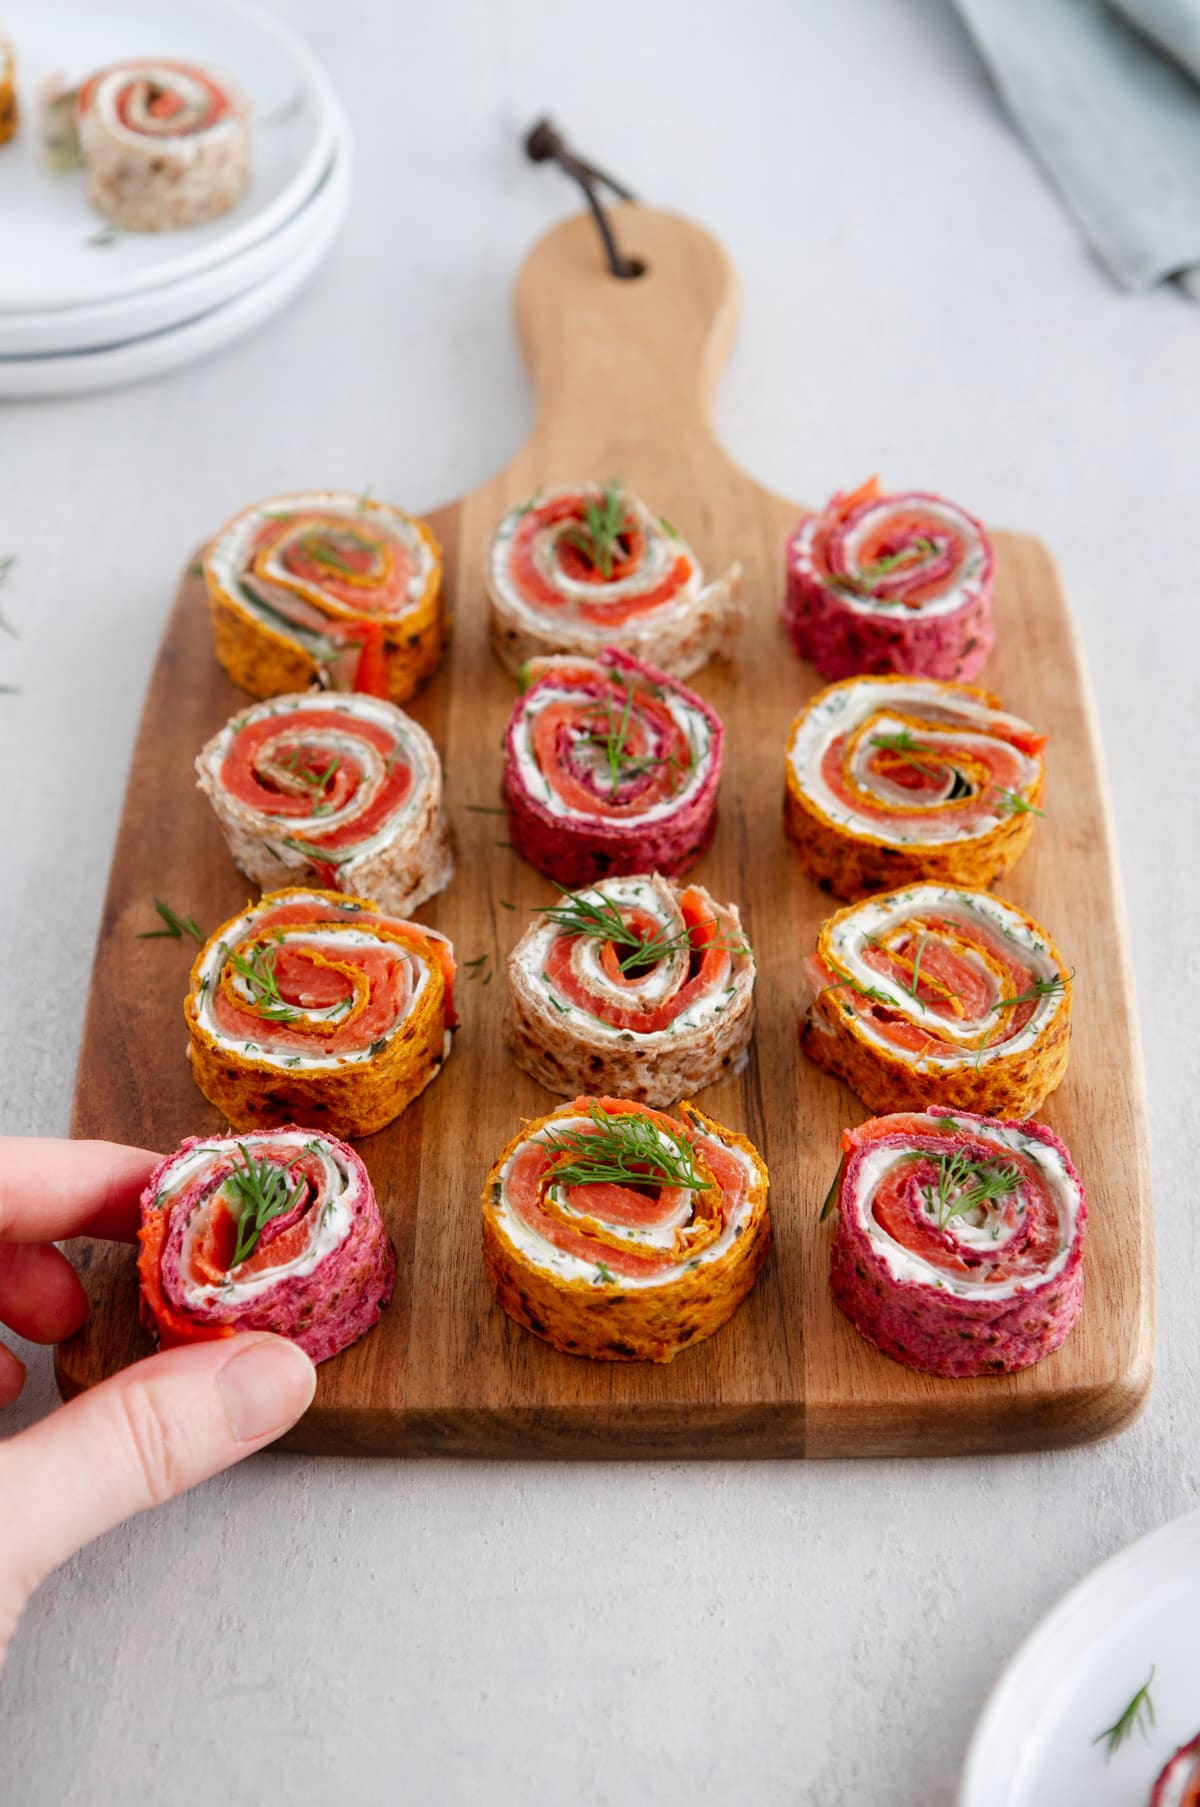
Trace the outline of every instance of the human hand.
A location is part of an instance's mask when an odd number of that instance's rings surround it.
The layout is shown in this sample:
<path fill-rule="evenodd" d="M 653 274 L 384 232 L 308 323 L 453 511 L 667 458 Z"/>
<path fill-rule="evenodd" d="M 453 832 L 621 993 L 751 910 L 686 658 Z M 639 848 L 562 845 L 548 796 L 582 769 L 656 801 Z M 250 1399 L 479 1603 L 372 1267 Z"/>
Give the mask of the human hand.
<path fill-rule="evenodd" d="M 280 1336 L 250 1332 L 157 1353 L 114 1376 L 0 1445 L 0 1667 L 26 1601 L 43 1578 L 86 1542 L 138 1511 L 163 1502 L 265 1445 L 291 1426 L 312 1401 L 315 1369 L 304 1351 Z M 89 1311 L 83 1286 L 54 1240 L 81 1234 L 132 1241 L 137 1234 L 139 1196 L 160 1156 L 110 1143 L 0 1138 L 0 1322 L 28 1341 L 54 1343 L 81 1327 Z M 0 1342 L 0 1409 L 13 1402 L 22 1389 L 26 1370 L 14 1354 Z"/>

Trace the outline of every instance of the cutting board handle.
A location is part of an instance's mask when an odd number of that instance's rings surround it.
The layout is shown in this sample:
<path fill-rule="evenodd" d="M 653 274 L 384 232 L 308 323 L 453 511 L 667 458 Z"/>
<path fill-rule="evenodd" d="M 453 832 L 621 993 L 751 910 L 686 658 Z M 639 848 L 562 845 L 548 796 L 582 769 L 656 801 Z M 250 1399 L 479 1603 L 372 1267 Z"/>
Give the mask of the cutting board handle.
<path fill-rule="evenodd" d="M 709 233 L 685 218 L 633 204 L 620 204 L 610 211 L 621 252 L 644 265 L 644 274 L 631 280 L 612 276 L 591 216 L 582 212 L 549 231 L 535 244 L 519 272 L 515 294 L 517 327 L 535 391 L 538 416 L 532 436 L 548 482 L 633 474 L 648 433 L 660 442 L 666 422 L 680 441 L 716 444 L 709 416 L 712 397 L 727 355 L 737 312 L 737 277 L 723 249 Z M 582 437 L 592 439 L 622 464 L 610 470 L 584 472 L 559 466 Z"/>

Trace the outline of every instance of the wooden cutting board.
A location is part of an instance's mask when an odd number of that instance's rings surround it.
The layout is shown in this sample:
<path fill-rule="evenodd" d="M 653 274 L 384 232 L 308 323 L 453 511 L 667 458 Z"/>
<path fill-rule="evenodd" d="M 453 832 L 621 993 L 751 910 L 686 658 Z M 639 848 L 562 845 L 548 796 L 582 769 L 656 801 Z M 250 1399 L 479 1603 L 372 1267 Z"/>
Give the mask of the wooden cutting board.
<path fill-rule="evenodd" d="M 831 903 L 806 877 L 780 823 L 787 726 L 818 683 L 788 649 L 778 618 L 785 537 L 799 511 L 743 474 L 714 440 L 708 408 L 735 321 L 735 276 L 719 245 L 690 221 L 631 206 L 615 210 L 622 246 L 648 266 L 639 281 L 612 279 L 588 217 L 571 218 L 536 244 L 516 283 L 516 317 L 539 404 L 530 441 L 501 475 L 429 518 L 444 547 L 454 636 L 443 671 L 412 708 L 442 750 L 460 858 L 454 885 L 420 914 L 452 937 L 462 963 L 486 954 L 495 977 L 461 980 L 462 1027 L 446 1070 L 398 1122 L 361 1145 L 400 1257 L 395 1299 L 376 1331 L 321 1369 L 315 1404 L 285 1443 L 304 1451 L 497 1456 L 883 1456 L 1051 1447 L 1102 1438 L 1128 1425 L 1145 1399 L 1152 1368 L 1151 1200 L 1141 1063 L 1119 886 L 1087 677 L 1068 604 L 1048 552 L 1026 535 L 998 533 L 997 650 L 984 678 L 1009 707 L 1049 733 L 1048 816 L 1001 892 L 1042 920 L 1078 973 L 1069 1077 L 1041 1114 L 1071 1147 L 1090 1199 L 1084 1316 L 1065 1348 L 1014 1377 L 949 1382 L 913 1374 L 873 1351 L 832 1306 L 825 1281 L 831 1225 L 818 1222 L 844 1126 L 867 1115 L 847 1088 L 813 1068 L 798 1051 L 798 967 Z M 479 1191 L 490 1162 L 520 1122 L 558 1103 L 514 1067 L 501 1042 L 502 971 L 509 949 L 552 888 L 509 849 L 499 804 L 500 739 L 514 690 L 488 651 L 481 554 L 502 511 L 543 485 L 619 475 L 682 530 L 712 573 L 740 559 L 751 616 L 736 665 L 712 665 L 694 681 L 728 724 L 719 829 L 698 875 L 717 897 L 739 903 L 759 959 L 758 1026 L 748 1069 L 702 1095 L 703 1108 L 755 1141 L 769 1164 L 776 1249 L 750 1300 L 723 1331 L 668 1366 L 595 1364 L 556 1353 L 513 1325 L 494 1304 L 480 1261 Z M 73 1133 L 170 1149 L 184 1136 L 221 1127 L 188 1075 L 182 1005 L 192 944 L 141 940 L 157 894 L 210 930 L 248 896 L 191 770 L 195 752 L 244 700 L 215 664 L 200 580 L 193 565 L 181 583 L 144 708 L 100 931 L 78 1072 Z M 59 1386 L 70 1395 L 150 1350 L 137 1321 L 134 1261 L 128 1248 L 85 1242 L 73 1247 L 94 1305 L 89 1325 L 58 1352 Z M 826 490 L 858 483 L 867 471 L 829 470 Z M 897 486 L 921 481 L 919 470 L 881 473 Z"/>

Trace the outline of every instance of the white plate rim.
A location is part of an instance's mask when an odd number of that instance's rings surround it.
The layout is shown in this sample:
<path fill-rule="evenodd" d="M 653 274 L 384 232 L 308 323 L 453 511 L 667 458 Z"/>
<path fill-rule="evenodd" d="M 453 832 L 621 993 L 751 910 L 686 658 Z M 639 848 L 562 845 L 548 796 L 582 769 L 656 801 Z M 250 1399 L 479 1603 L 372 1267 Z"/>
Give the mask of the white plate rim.
<path fill-rule="evenodd" d="M 1063 1645 L 1077 1646 L 1076 1624 L 1090 1616 L 1090 1604 L 1095 1596 L 1120 1587 L 1157 1560 L 1160 1550 L 1178 1543 L 1200 1545 L 1200 1507 L 1166 1522 L 1097 1565 L 1051 1608 L 1013 1654 L 987 1697 L 972 1734 L 964 1762 L 958 1796 L 958 1807 L 993 1807 L 1000 1798 L 994 1790 L 995 1770 L 992 1755 L 999 1731 L 1018 1722 L 1028 1672 L 1042 1673 Z"/>
<path fill-rule="evenodd" d="M 300 255 L 310 236 L 319 236 L 326 213 L 340 204 L 335 193 L 347 179 L 351 153 L 349 125 L 343 116 L 336 132 L 332 155 L 313 193 L 271 234 L 239 252 L 174 283 L 83 306 L 18 316 L 0 314 L 0 368 L 20 361 L 87 353 L 177 327 L 250 289 L 266 279 L 293 255 Z M 12 338 L 23 336 L 33 340 L 9 351 Z"/>
<path fill-rule="evenodd" d="M 40 313 L 116 300 L 175 282 L 215 262 L 225 260 L 276 229 L 311 194 L 329 162 L 335 134 L 339 101 L 325 70 L 307 42 L 292 27 L 251 0 L 202 0 L 204 8 L 250 24 L 269 38 L 296 63 L 317 108 L 317 134 L 297 172 L 282 191 L 260 211 L 231 228 L 228 234 L 190 251 L 182 247 L 176 257 L 112 283 L 89 299 L 73 298 L 68 303 L 49 297 L 43 300 L 23 298 L 17 313 Z M 0 298 L 0 318 L 9 312 Z"/>
<path fill-rule="evenodd" d="M 86 352 L 0 361 L 0 400 L 37 401 L 105 389 L 159 375 L 193 361 L 241 337 L 270 318 L 316 273 L 341 229 L 348 209 L 352 184 L 348 153 L 341 203 L 301 254 L 252 288 L 182 324 L 114 346 Z"/>

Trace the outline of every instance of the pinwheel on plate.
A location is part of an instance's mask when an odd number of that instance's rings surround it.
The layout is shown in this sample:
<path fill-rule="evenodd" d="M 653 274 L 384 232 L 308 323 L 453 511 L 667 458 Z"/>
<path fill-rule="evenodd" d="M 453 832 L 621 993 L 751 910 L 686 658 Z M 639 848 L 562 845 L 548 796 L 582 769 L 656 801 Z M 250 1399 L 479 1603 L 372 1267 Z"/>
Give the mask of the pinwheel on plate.
<path fill-rule="evenodd" d="M 565 656 L 533 661 L 526 669 L 527 688 L 514 704 L 505 737 L 504 794 L 513 846 L 531 864 L 565 888 L 588 884 L 610 875 L 655 871 L 676 876 L 688 870 L 706 849 L 714 831 L 723 741 L 722 721 L 703 699 L 662 672 L 612 647 L 593 661 Z"/>
<path fill-rule="evenodd" d="M 735 905 L 718 905 L 702 886 L 680 884 L 653 873 L 606 879 L 546 906 L 509 955 L 505 1035 L 518 1065 L 550 1090 L 570 1097 L 588 1087 L 621 1097 L 664 1107 L 740 1068 L 753 1031 L 755 962 Z"/>
<path fill-rule="evenodd" d="M 454 957 L 451 943 L 431 929 L 384 914 L 369 901 L 318 890 L 290 889 L 269 894 L 215 931 L 197 954 L 185 1007 L 193 1078 L 205 1096 L 236 1129 L 267 1128 L 294 1119 L 326 1125 L 333 1133 L 350 1137 L 368 1136 L 398 1116 L 442 1068 L 456 1021 L 453 1004 Z"/>
<path fill-rule="evenodd" d="M 766 1167 L 751 1143 L 684 1103 L 683 1122 L 643 1106 L 603 1097 L 581 1097 L 523 1128 L 504 1149 L 488 1176 L 483 1195 L 483 1250 L 488 1277 L 503 1309 L 517 1322 L 561 1351 L 600 1360 L 667 1362 L 727 1322 L 749 1293 L 770 1249 Z"/>
<path fill-rule="evenodd" d="M 785 824 L 811 877 L 840 897 L 851 899 L 925 879 L 986 888 L 1013 865 L 1028 842 L 1044 793 L 1043 737 L 1018 717 L 1003 713 L 999 700 L 985 691 L 930 679 L 868 676 L 846 680 L 820 692 L 793 723 L 786 754 Z"/>
<path fill-rule="evenodd" d="M 356 1341 L 374 1325 L 391 1297 L 396 1261 L 366 1169 L 354 1150 L 326 1134 L 290 1125 L 265 1134 L 188 1139 L 156 1169 L 142 1196 L 138 1263 L 143 1321 L 163 1347 L 251 1330 L 270 1331 L 294 1340 L 318 1363 Z"/>
<path fill-rule="evenodd" d="M 729 656 L 744 615 L 736 600 L 741 572 L 736 563 L 723 578 L 706 583 L 697 558 L 674 528 L 616 481 L 541 492 L 503 517 L 485 555 L 484 577 L 490 605 L 492 642 L 498 658 L 514 676 L 530 658 L 555 652 L 595 656 L 604 646 L 617 646 L 678 677 L 688 677 L 717 655 Z"/>
<path fill-rule="evenodd" d="M 19 112 L 15 81 L 16 69 L 14 52 L 10 41 L 0 33 L 0 147 L 12 139 L 17 132 L 19 121 Z"/>
<path fill-rule="evenodd" d="M 114 226 L 127 231 L 159 231 L 199 225 L 230 210 L 244 193 L 250 176 L 251 111 L 248 99 L 236 84 L 195 65 L 167 59 L 138 58 L 111 65 L 90 75 L 74 94 L 74 127 L 89 200 Z M 61 95 L 52 102 L 61 111 Z"/>
<path fill-rule="evenodd" d="M 1063 1344 L 1080 1314 L 1083 1296 L 1083 1246 L 1086 1211 L 1082 1184 L 1062 1141 L 1040 1123 L 931 1112 L 881 1116 L 842 1134 L 843 1160 L 826 1206 L 838 1213 L 829 1280 L 835 1301 L 861 1334 L 885 1354 L 911 1368 L 951 1378 L 1013 1372 L 1042 1359 Z"/>
<path fill-rule="evenodd" d="M 872 897 L 835 913 L 820 928 L 815 955 L 805 964 L 812 995 L 801 1028 L 801 1046 L 814 1061 L 845 1080 L 871 1110 L 885 1112 L 939 1106 L 1000 1115 L 1031 1116 L 1064 1078 L 1069 1049 L 1072 976 L 1046 932 L 1021 910 L 982 891 L 921 884 Z"/>
<path fill-rule="evenodd" d="M 235 716 L 204 748 L 196 762 L 200 788 L 209 796 L 234 859 L 245 874 L 266 890 L 301 882 L 373 898 L 384 911 L 403 914 L 445 888 L 453 873 L 453 844 L 442 806 L 442 774 L 437 752 L 425 731 L 399 708 L 379 698 L 314 691 L 267 700 Z"/>
<path fill-rule="evenodd" d="M 315 683 L 342 691 L 358 690 L 403 704 L 431 674 L 441 659 L 446 631 L 441 595 L 441 551 L 429 527 L 389 505 L 342 491 L 282 495 L 241 511 L 214 539 L 203 562 L 217 657 L 233 681 L 258 698 L 298 692 Z"/>
<path fill-rule="evenodd" d="M 991 600 L 996 556 L 982 524 L 956 505 L 939 497 L 919 492 L 885 495 L 874 478 L 852 493 L 835 495 L 824 512 L 803 516 L 787 545 L 787 578 L 783 617 L 797 654 L 811 661 L 827 680 L 888 671 L 948 680 L 972 678 L 982 669 L 994 639 Z"/>

